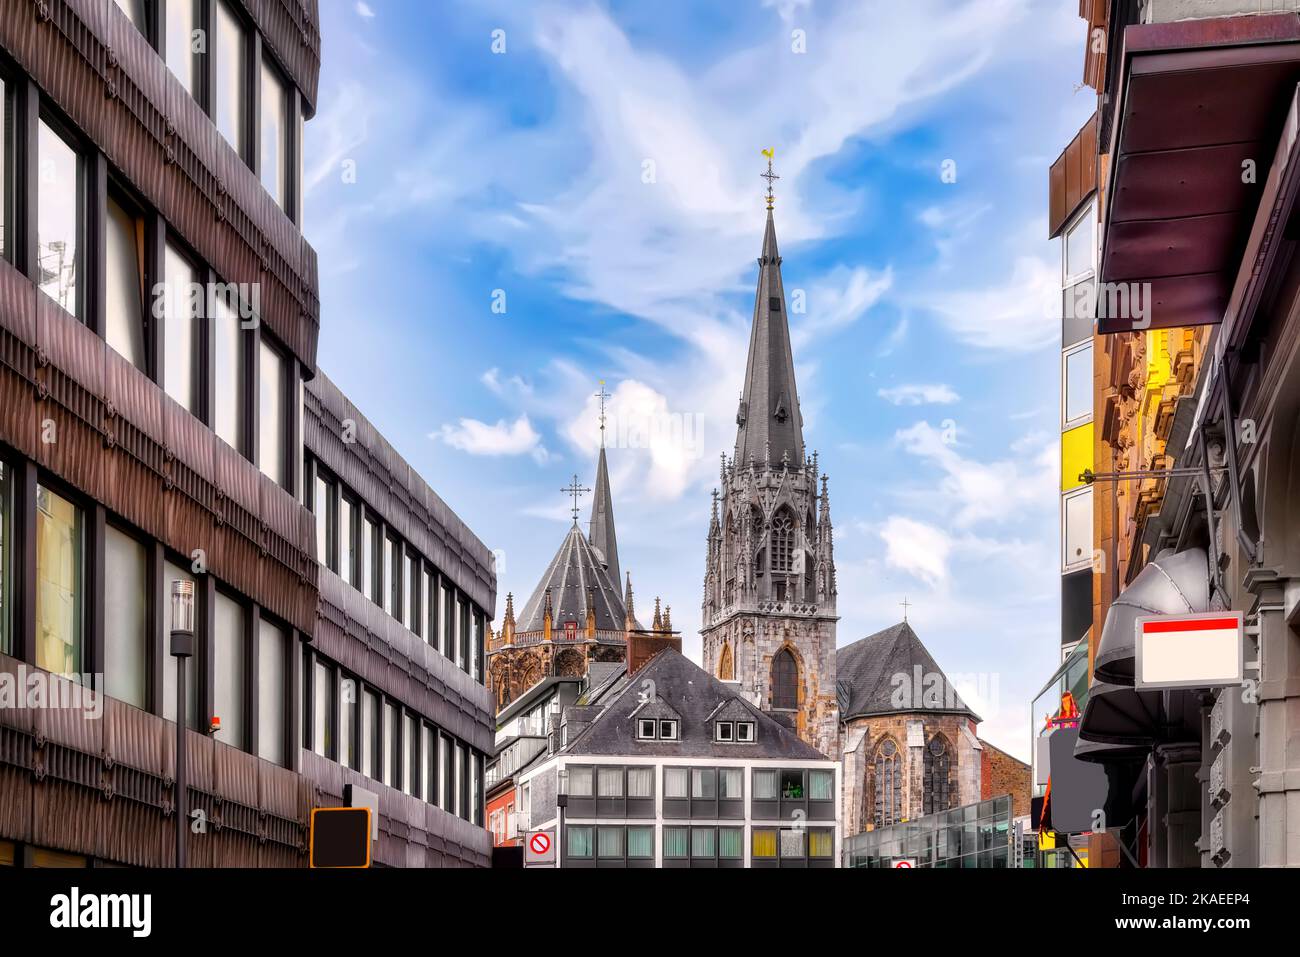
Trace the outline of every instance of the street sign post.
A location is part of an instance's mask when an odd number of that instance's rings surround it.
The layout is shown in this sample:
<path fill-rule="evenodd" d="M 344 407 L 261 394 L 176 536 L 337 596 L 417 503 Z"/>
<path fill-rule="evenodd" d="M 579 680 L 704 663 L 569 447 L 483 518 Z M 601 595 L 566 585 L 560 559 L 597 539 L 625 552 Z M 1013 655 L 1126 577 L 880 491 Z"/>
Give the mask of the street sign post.
<path fill-rule="evenodd" d="M 525 844 L 525 865 L 549 865 L 554 866 L 556 859 L 555 837 L 553 828 L 528 832 Z"/>
<path fill-rule="evenodd" d="M 367 807 L 341 807 L 337 808 L 316 808 L 311 811 L 309 849 L 309 868 L 349 869 L 369 868 L 371 860 L 371 810 Z"/>
<path fill-rule="evenodd" d="M 1208 688 L 1240 685 L 1244 680 L 1244 618 L 1242 612 L 1213 612 L 1200 614 L 1147 616 L 1137 618 L 1135 624 L 1135 688 L 1140 689 Z"/>

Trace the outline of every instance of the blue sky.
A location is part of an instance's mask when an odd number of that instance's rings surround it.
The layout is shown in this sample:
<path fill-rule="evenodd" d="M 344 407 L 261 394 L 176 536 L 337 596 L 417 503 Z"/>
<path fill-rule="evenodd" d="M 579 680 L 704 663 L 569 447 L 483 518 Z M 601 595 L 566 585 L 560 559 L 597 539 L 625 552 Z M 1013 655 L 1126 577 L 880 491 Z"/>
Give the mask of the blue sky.
<path fill-rule="evenodd" d="M 591 485 L 599 436 L 594 394 L 605 380 L 614 422 L 680 424 L 683 431 L 614 443 L 609 451 L 621 563 L 632 574 L 642 618 L 657 594 L 671 606 L 688 654 L 698 657 L 704 542 L 719 453 L 732 449 L 763 222 L 762 147 L 776 147 L 776 218 L 787 296 L 801 289 L 807 311 L 791 316 L 806 440 L 830 478 L 839 578 L 840 644 L 898 622 L 907 596 L 912 625 L 953 680 L 980 683 L 981 734 L 1018 755 L 1028 753 L 1029 700 L 1056 665 L 1058 641 L 1059 324 L 1050 311 L 1059 253 L 1046 237 L 1047 166 L 1094 108 L 1091 90 L 1079 90 L 1085 26 L 1068 0 L 856 0 L 509 2 L 438 0 L 322 0 L 323 67 L 318 112 L 306 129 L 306 233 L 320 255 L 322 307 L 321 365 L 488 545 L 502 551 L 500 595 L 525 601 L 571 521 L 562 487 L 574 473 Z"/>

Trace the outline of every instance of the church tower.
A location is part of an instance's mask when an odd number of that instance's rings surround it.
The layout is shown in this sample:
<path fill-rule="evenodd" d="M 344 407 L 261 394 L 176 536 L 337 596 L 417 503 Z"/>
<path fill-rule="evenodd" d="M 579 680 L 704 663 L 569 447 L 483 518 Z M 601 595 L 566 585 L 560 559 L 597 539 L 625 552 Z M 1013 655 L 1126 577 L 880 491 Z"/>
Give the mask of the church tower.
<path fill-rule="evenodd" d="M 801 738 L 829 757 L 837 757 L 839 728 L 836 689 L 836 583 L 827 476 L 819 474 L 817 455 L 806 457 L 772 205 L 770 152 L 768 205 L 745 378 L 736 419 L 738 430 L 733 457 L 722 456 L 719 489 L 715 489 L 708 538 L 701 636 L 705 669 L 719 679 L 737 681 L 743 694 L 759 707 L 789 721 Z"/>

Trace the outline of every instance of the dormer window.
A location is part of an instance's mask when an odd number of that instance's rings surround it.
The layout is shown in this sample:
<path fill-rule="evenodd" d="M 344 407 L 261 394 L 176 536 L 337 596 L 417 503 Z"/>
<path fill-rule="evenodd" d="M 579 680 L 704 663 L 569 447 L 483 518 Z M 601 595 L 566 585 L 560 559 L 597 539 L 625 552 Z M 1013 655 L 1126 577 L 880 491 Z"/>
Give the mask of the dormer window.
<path fill-rule="evenodd" d="M 677 720 L 665 719 L 659 721 L 658 735 L 661 740 L 668 740 L 670 741 L 678 739 L 678 724 Z"/>
<path fill-rule="evenodd" d="M 756 739 L 756 727 L 754 722 L 750 721 L 741 721 L 735 723 L 735 741 L 745 743 L 753 743 Z"/>
<path fill-rule="evenodd" d="M 735 726 L 734 722 L 728 721 L 719 721 L 715 723 L 715 741 L 720 742 L 732 742 L 735 738 Z"/>
<path fill-rule="evenodd" d="M 640 719 L 638 722 L 638 738 L 642 740 L 652 740 L 658 737 L 658 722 L 654 719 Z"/>

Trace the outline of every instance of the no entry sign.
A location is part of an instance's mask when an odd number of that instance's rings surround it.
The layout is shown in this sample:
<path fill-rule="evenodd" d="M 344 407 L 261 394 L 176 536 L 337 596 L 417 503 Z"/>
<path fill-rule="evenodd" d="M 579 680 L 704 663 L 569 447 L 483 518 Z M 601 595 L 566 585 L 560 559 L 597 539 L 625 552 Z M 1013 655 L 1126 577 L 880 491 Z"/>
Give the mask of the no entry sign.
<path fill-rule="evenodd" d="M 1241 612 L 1219 612 L 1173 616 L 1140 616 L 1135 623 L 1135 686 L 1140 689 L 1205 688 L 1239 685 L 1244 679 L 1244 620 Z"/>
<path fill-rule="evenodd" d="M 525 864 L 553 864 L 555 860 L 555 840 L 553 830 L 539 830 L 528 833 L 525 845 Z"/>

